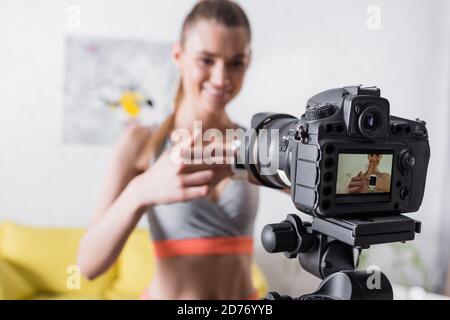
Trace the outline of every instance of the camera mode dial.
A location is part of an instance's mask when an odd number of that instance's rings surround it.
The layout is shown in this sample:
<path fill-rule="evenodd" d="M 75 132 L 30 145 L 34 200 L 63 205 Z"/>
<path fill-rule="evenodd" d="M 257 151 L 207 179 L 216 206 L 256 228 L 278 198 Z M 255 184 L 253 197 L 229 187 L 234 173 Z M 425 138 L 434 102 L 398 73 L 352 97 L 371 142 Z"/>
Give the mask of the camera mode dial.
<path fill-rule="evenodd" d="M 336 110 L 336 109 L 335 105 L 327 103 L 325 104 L 308 105 L 305 112 L 305 116 L 306 120 L 310 121 L 322 119 L 330 116 L 334 114 Z"/>

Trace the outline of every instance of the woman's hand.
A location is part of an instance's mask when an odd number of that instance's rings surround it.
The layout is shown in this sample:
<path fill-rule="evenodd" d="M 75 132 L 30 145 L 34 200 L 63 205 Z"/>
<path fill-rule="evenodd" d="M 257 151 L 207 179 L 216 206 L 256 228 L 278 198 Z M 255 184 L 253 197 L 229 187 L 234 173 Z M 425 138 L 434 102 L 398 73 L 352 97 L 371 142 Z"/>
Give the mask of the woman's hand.
<path fill-rule="evenodd" d="M 360 171 L 357 176 L 353 177 L 350 182 L 347 188 L 349 193 L 366 193 L 368 190 L 368 184 L 369 178 Z"/>
<path fill-rule="evenodd" d="M 149 206 L 157 204 L 166 204 L 187 201 L 202 197 L 207 196 L 213 187 L 226 177 L 231 176 L 232 172 L 229 164 L 226 163 L 226 158 L 220 154 L 207 159 L 202 158 L 201 161 L 195 161 L 195 155 L 199 155 L 194 150 L 194 146 L 198 137 L 193 137 L 176 145 L 172 148 L 165 151 L 149 169 L 135 178 L 136 188 L 141 206 Z M 185 153 L 192 155 L 190 159 L 186 158 Z"/>

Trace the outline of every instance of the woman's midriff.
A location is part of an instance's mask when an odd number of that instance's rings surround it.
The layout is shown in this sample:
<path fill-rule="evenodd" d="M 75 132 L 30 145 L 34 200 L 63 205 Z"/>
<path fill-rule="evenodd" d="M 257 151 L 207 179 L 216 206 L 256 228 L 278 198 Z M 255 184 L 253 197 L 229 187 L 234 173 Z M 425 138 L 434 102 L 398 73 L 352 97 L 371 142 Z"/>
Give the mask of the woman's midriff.
<path fill-rule="evenodd" d="M 226 299 L 247 299 L 255 296 L 255 289 L 252 283 L 251 273 L 252 257 L 249 255 L 218 255 L 216 256 L 183 256 L 160 259 L 156 259 L 156 270 L 152 281 L 147 291 L 147 296 L 153 299 L 172 299 L 176 300 L 181 299 L 187 300 Z"/>

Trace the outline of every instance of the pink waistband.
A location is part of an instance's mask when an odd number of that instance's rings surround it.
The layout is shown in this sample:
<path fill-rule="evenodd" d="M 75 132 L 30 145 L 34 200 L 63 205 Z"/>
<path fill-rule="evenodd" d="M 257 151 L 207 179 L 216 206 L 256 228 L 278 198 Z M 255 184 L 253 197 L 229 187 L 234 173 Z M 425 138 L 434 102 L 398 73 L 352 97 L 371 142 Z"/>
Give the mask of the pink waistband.
<path fill-rule="evenodd" d="M 170 240 L 163 240 L 153 241 L 153 244 L 155 252 L 155 256 L 159 258 L 167 258 L 176 256 L 191 255 L 214 255 L 241 254 L 252 255 L 253 251 L 253 238 L 246 236 L 235 236 L 233 237 L 213 237 L 188 239 Z"/>

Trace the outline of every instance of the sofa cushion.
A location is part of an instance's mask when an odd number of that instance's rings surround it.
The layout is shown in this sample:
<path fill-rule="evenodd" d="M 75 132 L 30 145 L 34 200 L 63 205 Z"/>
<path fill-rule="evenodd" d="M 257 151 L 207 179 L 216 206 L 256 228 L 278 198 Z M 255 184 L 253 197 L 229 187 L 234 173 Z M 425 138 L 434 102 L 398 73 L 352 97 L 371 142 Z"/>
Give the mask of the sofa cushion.
<path fill-rule="evenodd" d="M 0 258 L 0 300 L 4 300 L 6 299 L 10 300 L 25 299 L 29 297 L 34 293 L 34 289 L 19 273 L 12 265 L 3 259 Z"/>
<path fill-rule="evenodd" d="M 37 294 L 30 297 L 30 300 L 102 300 L 105 298 L 104 297 L 103 293 L 89 294 L 64 293 L 62 294 Z"/>
<path fill-rule="evenodd" d="M 88 280 L 82 277 L 76 264 L 76 256 L 80 239 L 84 233 L 84 229 L 66 228 L 44 228 L 25 226 L 8 222 L 3 224 L 2 239 L 0 249 L 2 257 L 7 261 L 39 292 L 51 294 L 97 294 L 106 289 L 114 279 L 117 271 L 115 266 L 111 267 L 107 272 L 93 281 Z"/>

